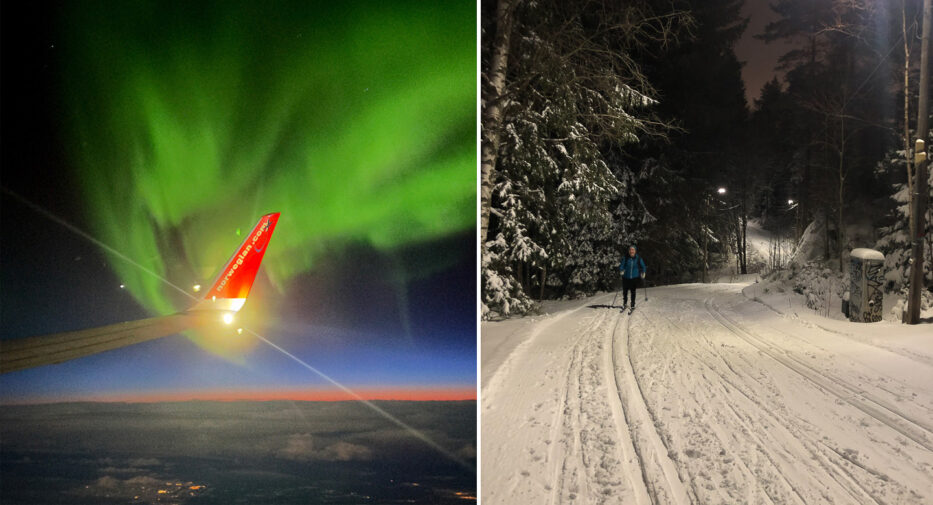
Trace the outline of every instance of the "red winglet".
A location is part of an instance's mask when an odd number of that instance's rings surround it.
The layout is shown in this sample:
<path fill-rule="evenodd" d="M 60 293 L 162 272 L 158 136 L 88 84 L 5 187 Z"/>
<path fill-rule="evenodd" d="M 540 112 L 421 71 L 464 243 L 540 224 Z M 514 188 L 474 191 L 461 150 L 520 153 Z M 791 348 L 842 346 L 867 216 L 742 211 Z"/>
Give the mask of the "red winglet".
<path fill-rule="evenodd" d="M 254 281 L 273 231 L 281 213 L 272 213 L 262 217 L 242 243 L 236 252 L 225 265 L 204 298 L 190 310 L 215 310 L 236 311 L 240 309 L 248 295 Z"/>

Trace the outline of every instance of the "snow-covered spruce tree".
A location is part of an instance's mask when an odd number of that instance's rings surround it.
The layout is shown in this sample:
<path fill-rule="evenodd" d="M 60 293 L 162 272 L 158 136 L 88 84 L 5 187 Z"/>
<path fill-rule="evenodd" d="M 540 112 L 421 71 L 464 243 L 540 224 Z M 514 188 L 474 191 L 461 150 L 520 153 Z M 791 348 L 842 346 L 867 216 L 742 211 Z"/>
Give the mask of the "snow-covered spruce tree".
<path fill-rule="evenodd" d="M 598 151 L 588 152 L 590 147 L 584 143 L 576 147 L 577 153 L 568 156 L 556 194 L 557 207 L 564 232 L 558 241 L 553 242 L 555 254 L 552 260 L 552 270 L 564 291 L 563 295 L 576 296 L 592 293 L 611 270 L 611 263 L 617 262 L 619 256 L 618 237 L 615 233 L 614 221 L 610 201 L 622 190 L 621 183 L 598 155 Z M 607 258 L 607 244 L 611 253 Z"/>
<path fill-rule="evenodd" d="M 909 225 L 910 219 L 908 185 L 906 181 L 906 159 L 904 150 L 893 150 L 876 166 L 876 174 L 881 180 L 891 184 L 890 209 L 885 219 L 886 225 L 880 228 L 880 237 L 875 244 L 876 248 L 885 254 L 885 291 L 890 292 L 900 292 L 907 287 L 910 268 L 911 244 Z M 925 237 L 927 243 L 924 249 L 924 279 L 928 285 L 933 283 L 933 251 L 930 246 L 933 245 L 933 213 L 928 209 L 925 225 Z M 930 186 L 933 187 L 933 173 L 930 173 Z"/>
<path fill-rule="evenodd" d="M 527 313 L 535 307 L 535 303 L 523 292 L 522 288 L 515 279 L 515 274 L 509 261 L 508 245 L 503 234 L 499 234 L 496 240 L 488 242 L 484 245 L 481 263 L 484 287 L 481 311 L 483 319 L 492 319 L 514 313 Z"/>
<path fill-rule="evenodd" d="M 560 90 L 546 89 L 555 82 L 545 81 L 527 94 L 525 106 L 506 118 L 502 146 L 498 160 L 497 180 L 493 193 L 494 239 L 487 241 L 488 253 L 507 259 L 500 266 L 509 265 L 511 275 L 518 276 L 520 270 L 537 273 L 538 294 L 541 290 L 541 278 L 555 293 L 573 295 L 589 291 L 596 285 L 600 266 L 594 260 L 596 242 L 611 238 L 613 222 L 608 202 L 619 192 L 621 185 L 604 161 L 586 125 L 576 120 L 581 98 L 573 88 Z M 527 306 L 520 296 L 509 301 L 512 308 Z M 528 289 L 531 281 L 516 280 Z M 508 273 L 500 271 L 495 274 L 500 277 Z M 494 297 L 503 295 L 490 292 Z"/>
<path fill-rule="evenodd" d="M 653 103 L 650 88 L 624 48 L 650 33 L 667 33 L 679 13 L 656 16 L 635 3 L 623 8 L 614 4 L 581 0 L 566 2 L 550 1 L 521 4 L 512 14 L 507 83 L 501 96 L 490 96 L 497 91 L 488 85 L 483 89 L 484 108 L 496 99 L 501 107 L 499 124 L 483 124 L 484 128 L 499 128 L 490 200 L 488 233 L 483 243 L 483 311 L 486 318 L 525 312 L 533 307 L 532 296 L 577 296 L 610 285 L 615 276 L 614 266 L 630 236 L 614 216 L 625 216 L 632 185 L 623 182 L 629 169 L 623 165 L 608 167 L 604 153 L 638 140 L 640 135 L 656 132 L 643 111 Z M 495 39 L 486 31 L 484 40 Z"/>

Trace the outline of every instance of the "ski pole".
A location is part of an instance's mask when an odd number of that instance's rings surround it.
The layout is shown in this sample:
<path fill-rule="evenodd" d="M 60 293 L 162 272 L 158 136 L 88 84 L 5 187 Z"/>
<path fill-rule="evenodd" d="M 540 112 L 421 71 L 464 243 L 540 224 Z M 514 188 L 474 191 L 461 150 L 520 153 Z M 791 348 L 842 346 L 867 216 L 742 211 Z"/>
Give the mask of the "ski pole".
<path fill-rule="evenodd" d="M 645 293 L 645 297 L 644 300 L 647 301 L 648 299 L 647 294 L 648 284 L 646 279 L 645 281 L 644 289 Z"/>

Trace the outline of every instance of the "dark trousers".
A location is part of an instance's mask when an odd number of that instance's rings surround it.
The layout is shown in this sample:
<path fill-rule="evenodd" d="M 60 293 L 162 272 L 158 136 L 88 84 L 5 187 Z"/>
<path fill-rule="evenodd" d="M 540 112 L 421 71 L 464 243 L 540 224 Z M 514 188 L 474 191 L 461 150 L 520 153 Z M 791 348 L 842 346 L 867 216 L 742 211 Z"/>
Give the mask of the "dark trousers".
<path fill-rule="evenodd" d="M 631 293 L 631 306 L 634 307 L 636 298 L 636 291 L 639 279 L 637 278 L 630 279 L 626 278 L 623 278 L 623 304 L 628 305 L 627 301 L 629 292 Z"/>

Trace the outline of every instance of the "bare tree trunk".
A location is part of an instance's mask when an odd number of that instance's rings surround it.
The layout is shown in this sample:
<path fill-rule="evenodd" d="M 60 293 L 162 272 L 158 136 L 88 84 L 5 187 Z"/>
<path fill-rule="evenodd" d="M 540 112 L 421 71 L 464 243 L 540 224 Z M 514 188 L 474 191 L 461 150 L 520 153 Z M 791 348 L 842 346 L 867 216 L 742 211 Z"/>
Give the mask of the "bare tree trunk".
<path fill-rule="evenodd" d="M 845 121 L 844 117 L 840 117 L 840 145 L 838 171 L 838 182 L 837 235 L 837 256 L 839 260 L 839 271 L 843 272 L 843 259 L 845 239 L 844 216 L 844 186 L 846 177 L 844 161 L 844 157 L 846 145 L 845 130 Z"/>
<path fill-rule="evenodd" d="M 546 265 L 544 265 L 541 270 L 540 275 L 540 289 L 539 300 L 544 300 L 544 295 L 545 287 L 546 283 L 547 269 Z"/>
<path fill-rule="evenodd" d="M 485 97 L 482 118 L 481 179 L 481 230 L 480 241 L 484 243 L 487 239 L 489 216 L 497 154 L 499 146 L 502 104 L 506 81 L 512 21 L 515 5 L 521 0 L 499 0 L 496 13 L 496 31 L 489 71 L 486 77 L 492 90 L 492 96 Z"/>
<path fill-rule="evenodd" d="M 743 200 L 742 209 L 741 241 L 741 274 L 748 274 L 747 259 L 747 224 L 748 224 L 744 201 Z"/>
<path fill-rule="evenodd" d="M 742 254 L 741 243 L 741 232 L 738 215 L 733 211 L 731 218 L 735 238 L 733 251 L 734 250 L 736 261 L 736 267 L 734 272 L 737 276 L 741 270 L 742 259 L 741 254 Z"/>
<path fill-rule="evenodd" d="M 914 187 L 916 192 L 913 210 L 915 218 L 911 235 L 913 242 L 911 257 L 910 285 L 908 299 L 908 310 L 904 313 L 907 324 L 918 324 L 920 317 L 921 293 L 924 281 L 923 269 L 924 261 L 924 245 L 923 234 L 925 230 L 925 217 L 928 205 L 929 191 L 927 184 L 927 159 L 922 159 L 916 166 L 916 180 Z M 931 23 L 933 23 L 933 0 L 924 0 L 923 7 L 920 83 L 917 135 L 918 140 L 925 140 L 924 150 L 929 153 L 929 76 L 930 56 L 929 52 Z"/>
<path fill-rule="evenodd" d="M 805 161 L 804 170 L 801 182 L 800 194 L 797 196 L 799 212 L 796 216 L 798 234 L 795 238 L 795 242 L 799 240 L 803 233 L 809 223 L 811 208 L 816 207 L 810 203 L 811 194 L 810 190 L 811 180 L 812 144 L 815 137 L 811 122 L 807 120 L 808 136 L 809 141 L 805 151 Z M 809 39 L 810 50 L 809 53 L 809 64 L 808 68 L 814 68 L 816 59 L 816 37 L 811 35 Z M 817 213 L 813 212 L 815 218 Z"/>
<path fill-rule="evenodd" d="M 740 266 L 741 262 L 739 257 L 737 253 L 736 256 L 736 265 L 735 272 L 737 275 L 740 271 Z"/>
<path fill-rule="evenodd" d="M 708 259 L 709 255 L 708 250 L 708 238 L 709 232 L 707 228 L 707 222 L 709 218 L 710 197 L 707 195 L 705 203 L 705 218 L 702 224 L 701 230 L 703 235 L 703 244 L 704 248 L 703 263 L 703 270 L 702 283 L 708 283 Z"/>
<path fill-rule="evenodd" d="M 828 206 L 824 205 L 823 208 L 824 232 L 825 241 L 824 246 L 824 260 L 828 260 L 830 256 L 830 243 L 829 220 L 829 213 Z"/>

